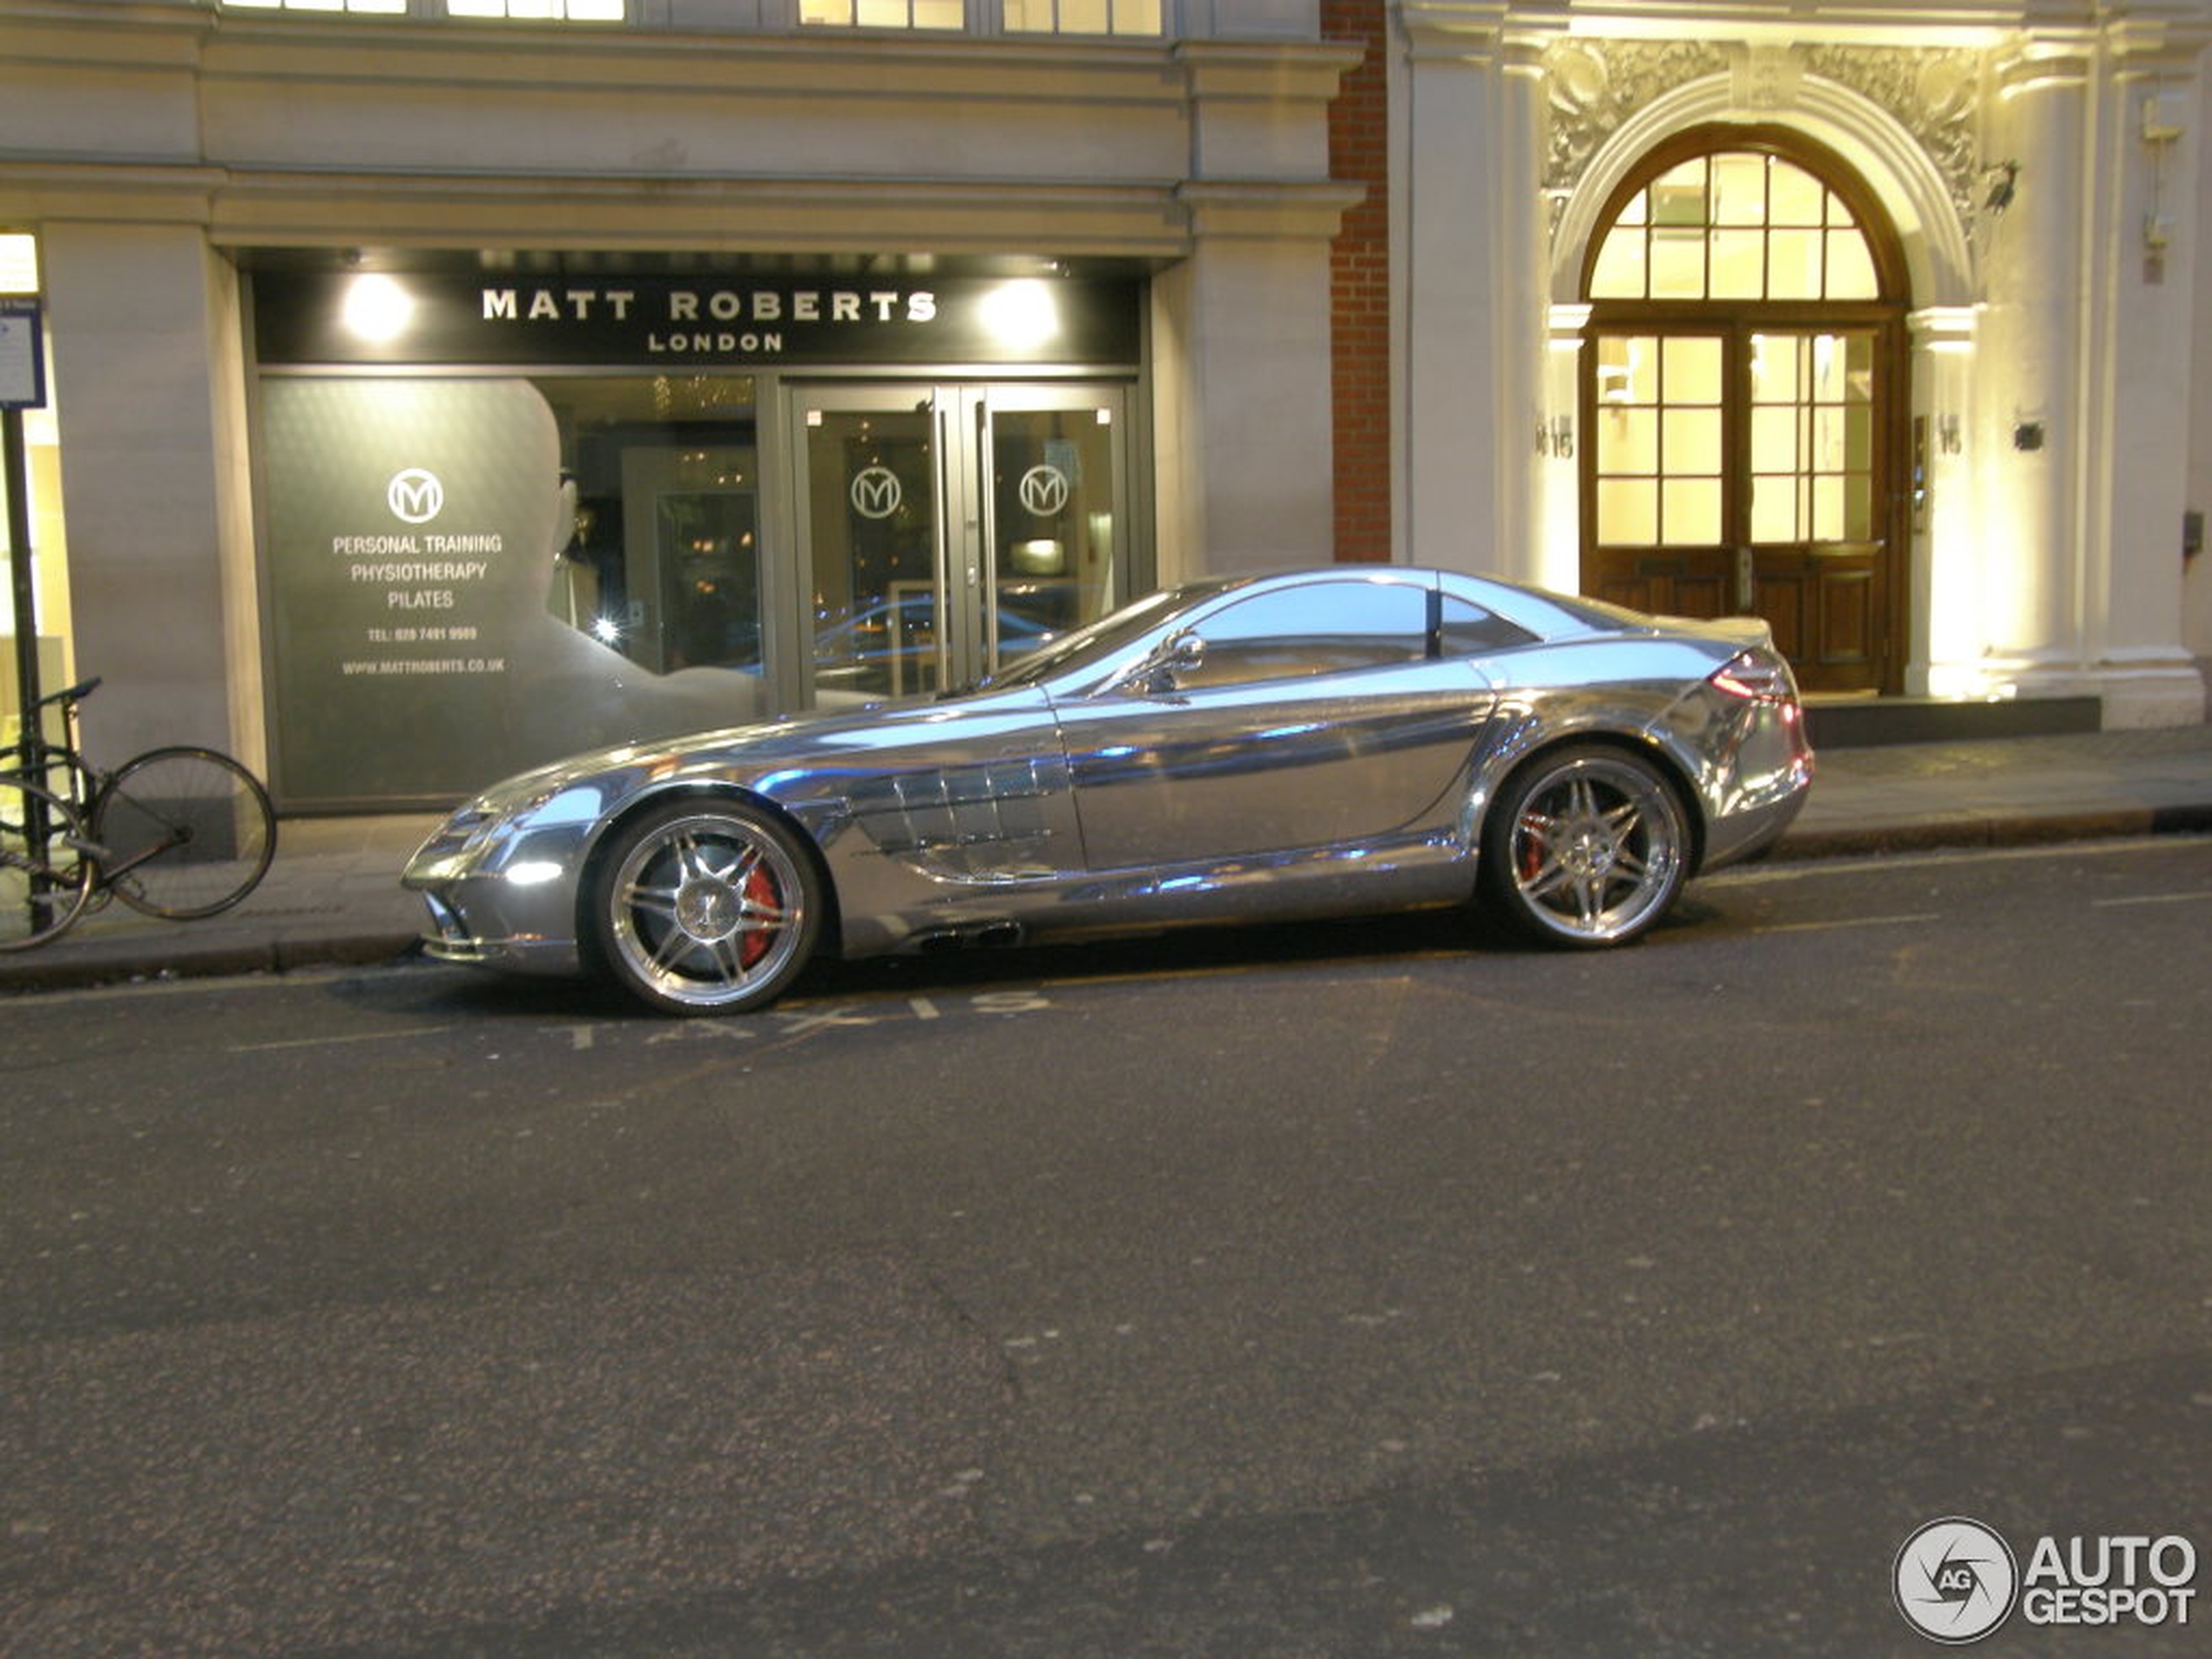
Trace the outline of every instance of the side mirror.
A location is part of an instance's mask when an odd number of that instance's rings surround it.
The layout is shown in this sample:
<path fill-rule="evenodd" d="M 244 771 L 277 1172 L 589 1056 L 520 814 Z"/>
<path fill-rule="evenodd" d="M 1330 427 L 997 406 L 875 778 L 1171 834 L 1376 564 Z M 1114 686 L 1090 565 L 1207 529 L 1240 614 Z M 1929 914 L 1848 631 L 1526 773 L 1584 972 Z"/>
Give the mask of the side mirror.
<path fill-rule="evenodd" d="M 1184 631 L 1171 635 L 1154 650 L 1123 685 L 1123 689 L 1142 696 L 1162 696 L 1175 693 L 1187 678 L 1196 673 L 1204 665 L 1204 643 L 1195 632 Z"/>

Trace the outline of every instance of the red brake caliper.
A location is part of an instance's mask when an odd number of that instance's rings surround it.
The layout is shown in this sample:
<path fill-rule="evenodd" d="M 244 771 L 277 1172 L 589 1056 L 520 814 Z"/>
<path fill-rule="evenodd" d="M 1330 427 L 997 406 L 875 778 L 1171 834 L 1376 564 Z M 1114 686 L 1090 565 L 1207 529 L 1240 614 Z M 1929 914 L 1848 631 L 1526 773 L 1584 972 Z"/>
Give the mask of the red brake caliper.
<path fill-rule="evenodd" d="M 772 911 L 780 911 L 779 894 L 765 867 L 757 865 L 744 883 L 743 894 L 749 906 L 757 906 Z M 751 927 L 744 932 L 739 948 L 740 965 L 747 969 L 754 966 L 770 949 L 775 924 Z"/>

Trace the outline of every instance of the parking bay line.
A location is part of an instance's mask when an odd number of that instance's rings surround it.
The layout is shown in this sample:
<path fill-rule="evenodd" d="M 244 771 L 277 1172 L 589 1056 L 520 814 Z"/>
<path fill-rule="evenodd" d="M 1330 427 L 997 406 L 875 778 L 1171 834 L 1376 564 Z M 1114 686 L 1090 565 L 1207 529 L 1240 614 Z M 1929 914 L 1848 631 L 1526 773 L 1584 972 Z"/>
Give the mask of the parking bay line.
<path fill-rule="evenodd" d="M 2111 907 L 2186 902 L 2212 899 L 2212 889 L 2195 892 L 2119 896 L 2097 899 L 2091 901 L 2094 907 Z"/>
<path fill-rule="evenodd" d="M 389 1040 L 441 1033 L 454 1029 L 453 1025 L 442 1024 L 382 1031 L 339 1035 L 279 1041 L 261 1043 L 230 1046 L 227 1051 L 236 1055 L 338 1044 Z"/>
<path fill-rule="evenodd" d="M 1941 913 L 1919 913 L 1883 916 L 1860 917 L 1832 921 L 1772 924 L 1755 927 L 1750 931 L 1759 934 L 1839 930 L 1851 928 L 1925 923 L 1942 920 Z"/>

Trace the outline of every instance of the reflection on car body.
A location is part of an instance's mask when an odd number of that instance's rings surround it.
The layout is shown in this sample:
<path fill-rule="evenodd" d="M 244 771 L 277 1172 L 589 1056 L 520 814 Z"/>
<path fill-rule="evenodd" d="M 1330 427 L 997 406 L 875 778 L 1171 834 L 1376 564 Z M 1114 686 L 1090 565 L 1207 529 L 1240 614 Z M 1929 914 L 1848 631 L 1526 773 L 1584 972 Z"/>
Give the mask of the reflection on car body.
<path fill-rule="evenodd" d="M 1812 771 L 1797 691 L 1762 622 L 1664 620 L 1493 580 L 1412 569 L 1336 568 L 1204 581 L 1162 592 L 1046 644 L 977 689 L 606 749 L 509 779 L 459 809 L 416 854 L 404 879 L 428 901 L 432 955 L 528 971 L 604 969 L 648 1004 L 681 1013 L 759 1007 L 782 992 L 818 949 L 857 957 L 956 941 L 1072 936 L 1224 921 L 1318 916 L 1481 901 L 1501 921 L 1535 940 L 1573 948 L 1623 944 L 1660 920 L 1690 875 L 1764 852 L 1801 807 Z"/>

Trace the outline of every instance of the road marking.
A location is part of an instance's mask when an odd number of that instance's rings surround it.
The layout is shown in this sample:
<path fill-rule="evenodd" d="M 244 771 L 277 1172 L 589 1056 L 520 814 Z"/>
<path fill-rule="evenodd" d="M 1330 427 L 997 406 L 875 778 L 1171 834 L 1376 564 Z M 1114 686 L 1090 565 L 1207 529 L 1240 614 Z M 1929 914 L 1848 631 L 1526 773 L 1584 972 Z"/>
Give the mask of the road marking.
<path fill-rule="evenodd" d="M 442 1024 L 392 1030 L 313 1037 L 244 1045 L 229 1045 L 227 1051 L 234 1055 L 348 1043 L 380 1041 L 436 1034 L 454 1029 L 454 1026 Z"/>
<path fill-rule="evenodd" d="M 1774 924 L 1755 927 L 1750 931 L 1758 934 L 1801 933 L 1873 927 L 1917 924 L 1937 921 L 1942 919 L 1940 913 L 1919 913 L 1882 916 L 1863 917 L 1836 921 Z"/>
<path fill-rule="evenodd" d="M 2200 892 L 2123 896 L 2092 900 L 2093 906 L 2098 907 L 2110 907 L 2196 901 L 2212 899 L 2212 890 Z"/>

